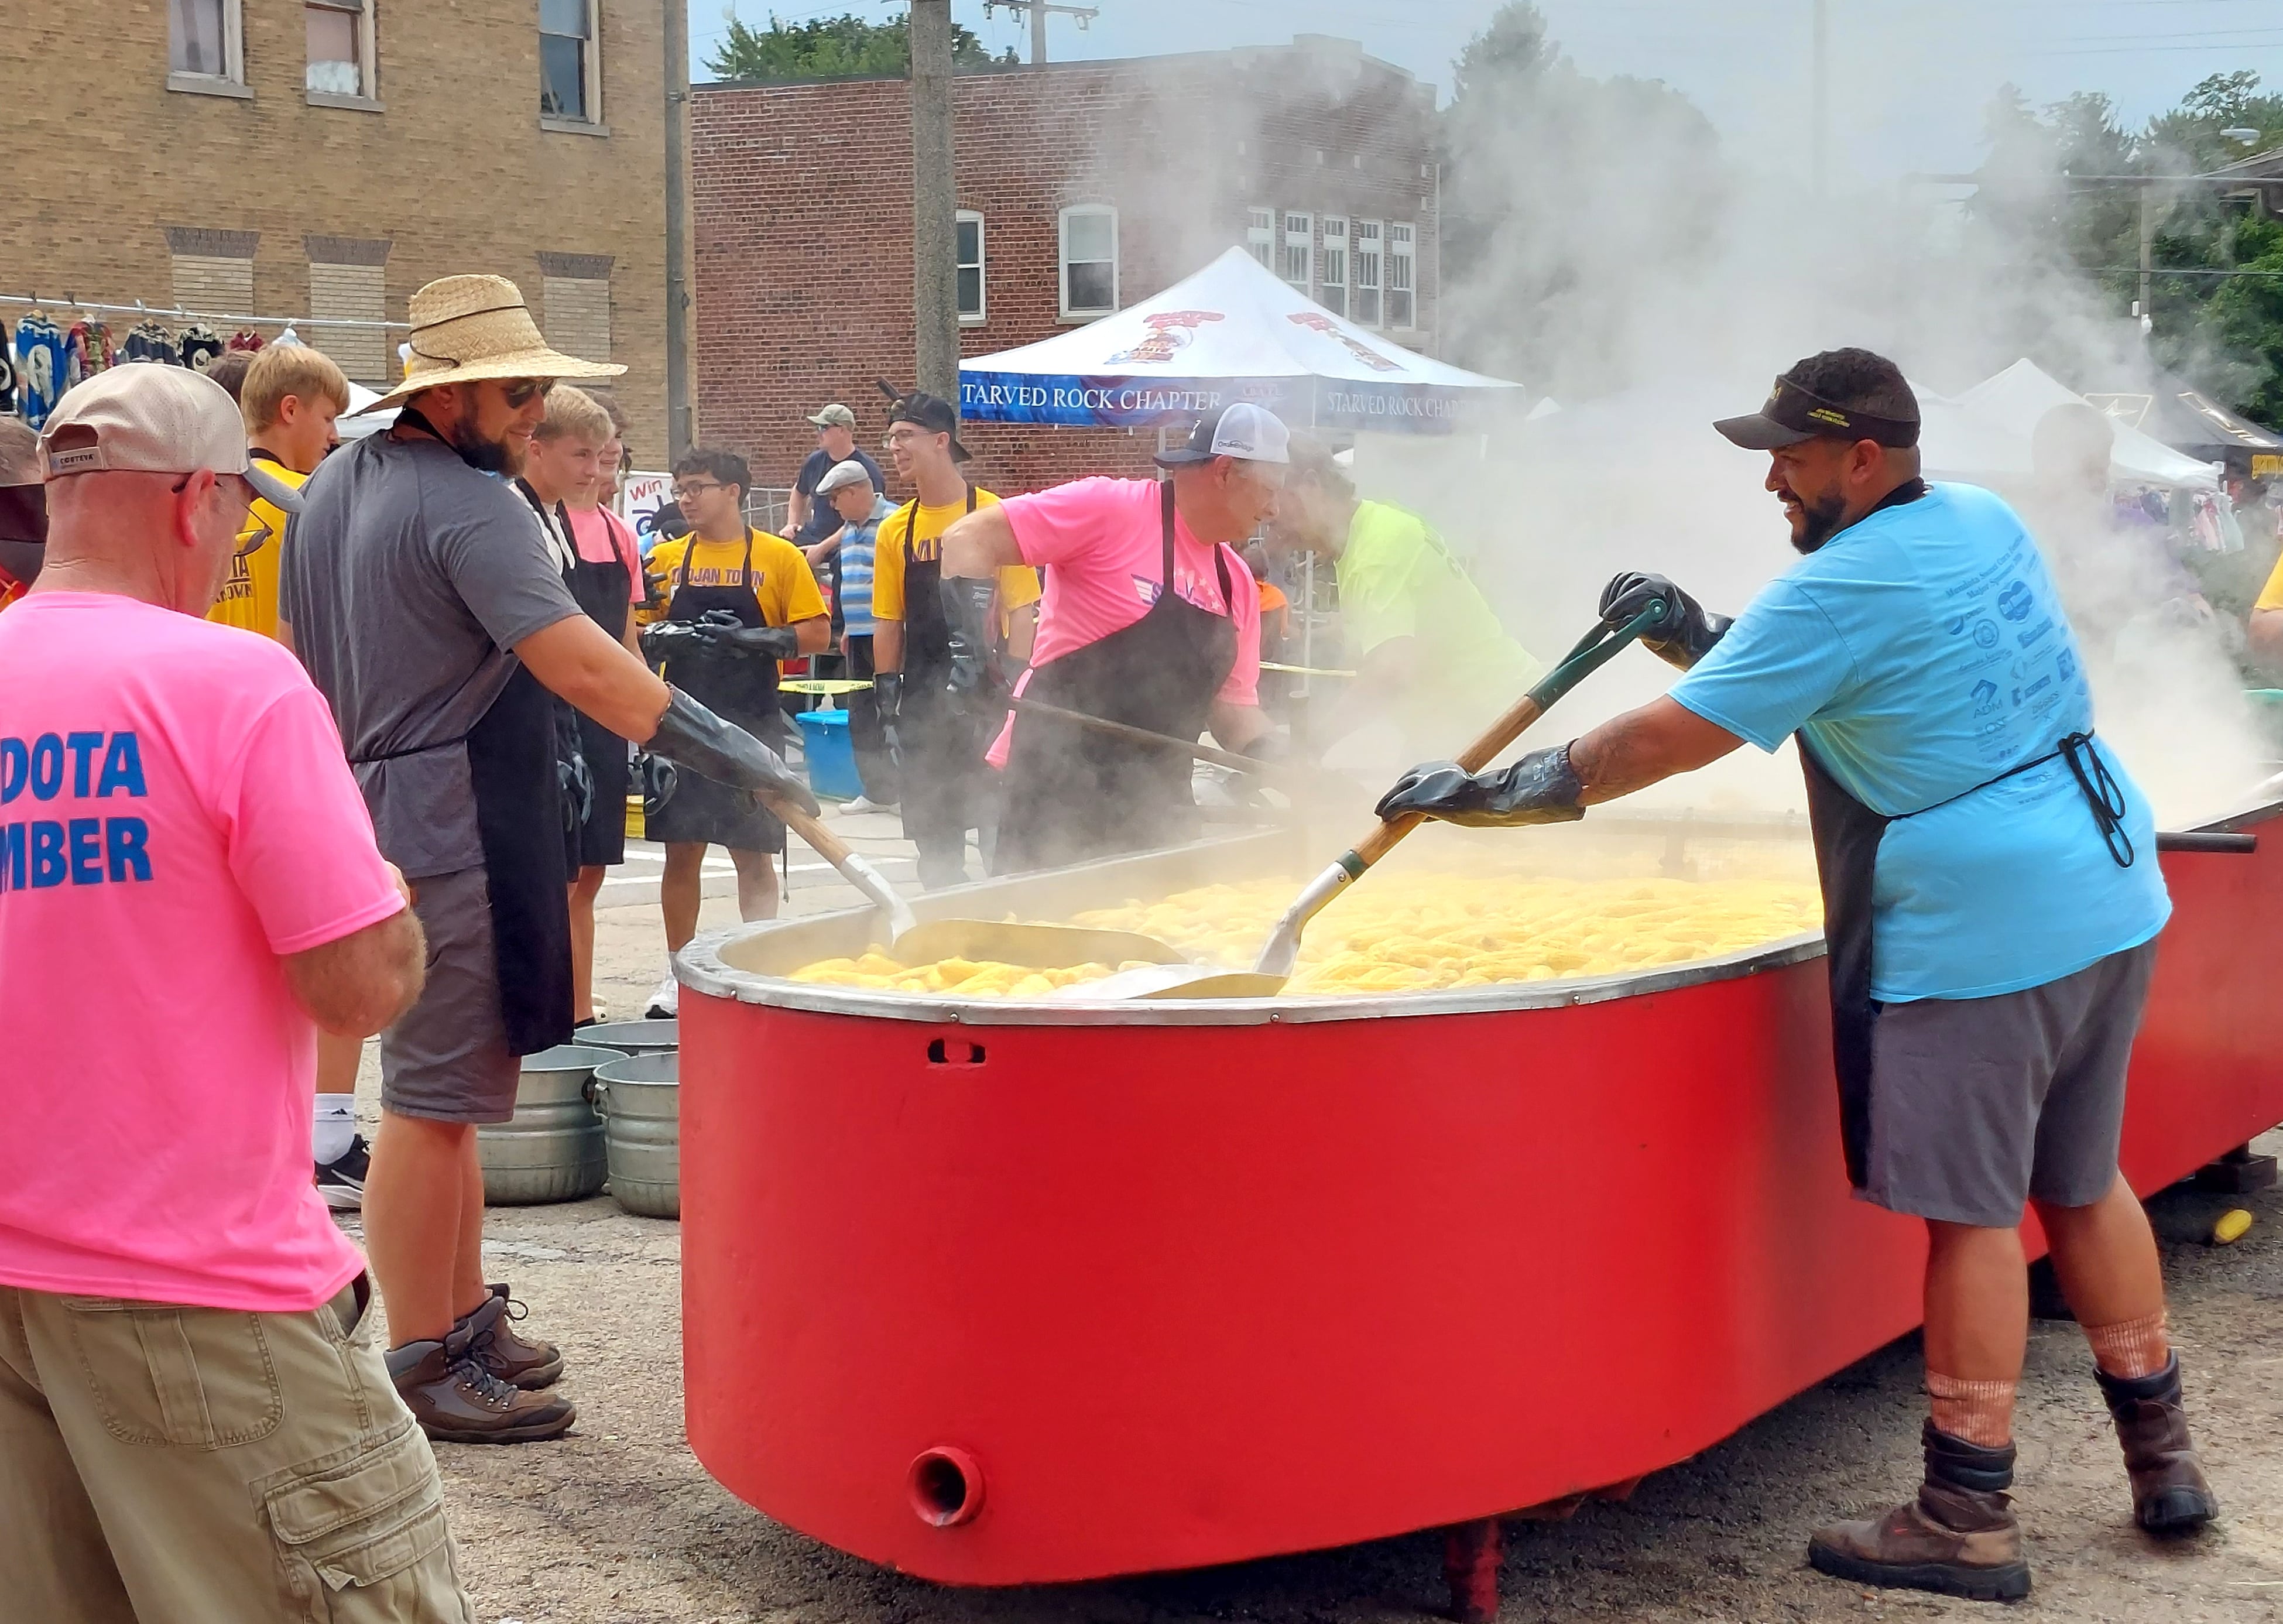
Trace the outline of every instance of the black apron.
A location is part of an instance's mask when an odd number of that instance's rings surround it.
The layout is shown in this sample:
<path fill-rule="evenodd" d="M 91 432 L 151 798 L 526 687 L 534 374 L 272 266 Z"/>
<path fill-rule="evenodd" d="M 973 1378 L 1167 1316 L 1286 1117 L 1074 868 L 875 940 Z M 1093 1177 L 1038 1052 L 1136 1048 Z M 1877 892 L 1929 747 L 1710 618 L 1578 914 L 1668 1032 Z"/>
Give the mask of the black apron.
<path fill-rule="evenodd" d="M 1890 824 L 1945 806 L 2058 758 L 2068 761 L 2119 866 L 2130 867 L 2136 855 L 2118 824 L 2124 807 L 2088 735 L 2071 734 L 2052 751 L 1927 808 L 1892 816 L 1875 812 L 1842 786 L 1802 734 L 1795 738 L 1805 779 L 1811 827 L 1822 894 L 1834 1059 L 1845 1165 L 1851 1185 L 1858 1191 L 1866 1187 L 1875 1027 L 1882 1005 L 1872 997 L 1875 869 L 1879 847 Z M 1872 510 L 1903 504 L 1924 494 L 1926 487 L 1913 480 Z"/>
<path fill-rule="evenodd" d="M 902 509 L 905 604 L 902 695 L 897 724 L 900 804 L 905 838 L 915 842 L 939 840 L 963 846 L 966 831 L 982 826 L 987 784 L 984 757 L 987 745 L 980 722 L 949 691 L 951 628 L 942 603 L 940 551 L 926 559 L 917 557 L 916 528 L 921 503 L 916 498 Z M 965 512 L 976 511 L 978 491 L 968 486 Z M 882 523 L 881 533 L 886 535 L 892 519 Z"/>
<path fill-rule="evenodd" d="M 587 815 L 572 832 L 567 855 L 573 868 L 615 865 L 624 861 L 626 805 L 629 782 L 627 742 L 592 719 L 569 707 L 573 730 L 569 738 L 580 753 L 591 789 L 591 802 Z M 614 547 L 610 560 L 596 563 L 578 556 L 576 536 L 559 504 L 557 512 L 573 548 L 573 562 L 565 569 L 565 582 L 581 608 L 617 642 L 623 642 L 632 609 L 633 580 L 626 562 Z"/>
<path fill-rule="evenodd" d="M 1132 743 L 1080 726 L 1023 713 L 1016 720 L 1003 782 L 1004 798 L 996 863 L 998 872 L 1023 872 L 1175 843 L 1195 832 L 1192 758 L 1186 753 Z M 1212 703 L 1235 665 L 1237 650 L 1235 621 L 1188 602 L 1174 589 L 1175 513 L 1172 481 L 1162 483 L 1162 587 L 1149 610 L 1133 624 L 1033 668 L 1024 697 L 1183 739 L 1196 739 L 1206 728 Z M 1224 605 L 1235 603 L 1225 548 L 1212 549 Z"/>
<path fill-rule="evenodd" d="M 784 850 L 785 827 L 754 798 L 686 769 L 675 775 L 674 791 L 658 811 L 645 817 L 648 838 L 666 844 L 717 844 L 731 849 L 774 853 Z M 767 741 L 780 731 L 773 717 L 780 692 L 776 660 L 692 651 L 673 655 L 663 667 L 665 679 L 725 719 Z M 710 611 L 728 611 L 741 627 L 758 628 L 767 625 L 753 588 L 752 566 L 755 534 L 749 527 L 738 576 L 735 584 L 708 586 L 690 584 L 690 560 L 700 540 L 694 535 L 670 579 L 667 621 L 694 625 Z"/>
<path fill-rule="evenodd" d="M 492 917 L 495 953 L 508 1047 L 518 1055 L 532 1054 L 570 1041 L 573 1027 L 570 927 L 555 744 L 555 697 L 518 661 L 503 688 L 479 720 L 462 737 L 414 750 L 359 759 L 357 762 L 464 747 L 468 761 Z M 442 441 L 417 412 L 407 407 L 399 421 Z"/>

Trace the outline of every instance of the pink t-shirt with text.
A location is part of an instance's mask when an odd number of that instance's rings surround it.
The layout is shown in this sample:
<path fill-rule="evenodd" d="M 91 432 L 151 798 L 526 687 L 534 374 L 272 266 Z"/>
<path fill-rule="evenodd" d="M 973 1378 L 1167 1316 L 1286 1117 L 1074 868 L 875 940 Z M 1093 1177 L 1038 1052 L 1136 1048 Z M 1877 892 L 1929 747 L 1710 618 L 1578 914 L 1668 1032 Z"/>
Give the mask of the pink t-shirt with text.
<path fill-rule="evenodd" d="M 364 1267 L 313 1187 L 309 1153 L 316 1027 L 290 993 L 280 958 L 343 938 L 401 910 L 326 705 L 291 653 L 268 638 L 118 596 L 35 591 L 0 617 L 0 1282 L 18 1288 L 261 1312 L 304 1312 L 328 1300 Z"/>
<path fill-rule="evenodd" d="M 607 509 L 569 510 L 566 506 L 577 552 L 583 562 L 607 563 L 615 558 L 628 568 L 631 604 L 639 605 L 646 601 L 643 568 L 635 535 L 623 521 Z"/>
<path fill-rule="evenodd" d="M 1032 669 L 1132 625 L 1147 613 L 1163 590 L 1162 488 L 1157 480 L 1095 477 L 1004 500 L 1001 505 L 1025 564 L 1045 566 L 1045 587 L 1032 656 Z M 1197 539 L 1176 515 L 1173 589 L 1187 602 L 1234 621 L 1236 648 L 1235 663 L 1216 698 L 1246 707 L 1258 704 L 1259 600 L 1250 571 L 1234 550 L 1220 547 L 1235 603 L 1225 602 L 1214 563 L 1215 549 Z M 987 753 L 993 767 L 1005 766 L 1012 735 L 1012 718 Z"/>

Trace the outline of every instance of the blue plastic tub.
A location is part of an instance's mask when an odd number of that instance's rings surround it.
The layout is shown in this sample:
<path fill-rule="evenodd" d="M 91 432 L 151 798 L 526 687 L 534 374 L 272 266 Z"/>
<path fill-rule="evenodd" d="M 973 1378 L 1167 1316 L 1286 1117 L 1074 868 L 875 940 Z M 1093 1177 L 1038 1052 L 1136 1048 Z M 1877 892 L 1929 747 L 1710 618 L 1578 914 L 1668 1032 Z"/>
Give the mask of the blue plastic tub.
<path fill-rule="evenodd" d="M 862 793 L 861 781 L 858 772 L 848 726 L 848 713 L 844 709 L 817 709 L 799 713 L 797 718 L 802 730 L 811 790 L 820 798 L 852 801 Z"/>

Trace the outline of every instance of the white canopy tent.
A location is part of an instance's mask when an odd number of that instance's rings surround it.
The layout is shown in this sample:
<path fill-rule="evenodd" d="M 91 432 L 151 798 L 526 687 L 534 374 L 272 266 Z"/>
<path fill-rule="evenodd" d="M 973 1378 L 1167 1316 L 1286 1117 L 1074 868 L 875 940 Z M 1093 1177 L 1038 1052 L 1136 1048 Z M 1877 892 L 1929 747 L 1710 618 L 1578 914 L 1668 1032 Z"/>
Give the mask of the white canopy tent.
<path fill-rule="evenodd" d="M 2019 473 L 2028 475 L 2027 443 L 2043 416 L 2058 405 L 2090 403 L 2024 357 L 1959 396 L 1959 402 L 1983 418 L 2019 436 L 2023 445 Z M 2115 437 L 2112 468 L 2115 478 L 2170 488 L 2216 490 L 2220 483 L 2211 465 L 2181 454 L 2124 422 L 2111 418 Z M 2017 472 L 2011 468 L 1991 472 Z"/>
<path fill-rule="evenodd" d="M 1197 272 L 1152 297 L 1068 333 L 962 363 L 961 414 L 970 420 L 1132 428 L 1187 423 L 1239 399 L 1264 403 L 1294 427 L 1422 433 L 1448 433 L 1463 402 L 1484 399 L 1519 399 L 1519 386 L 1422 356 L 1334 314 L 1268 270 L 1243 248 L 1231 248 Z"/>

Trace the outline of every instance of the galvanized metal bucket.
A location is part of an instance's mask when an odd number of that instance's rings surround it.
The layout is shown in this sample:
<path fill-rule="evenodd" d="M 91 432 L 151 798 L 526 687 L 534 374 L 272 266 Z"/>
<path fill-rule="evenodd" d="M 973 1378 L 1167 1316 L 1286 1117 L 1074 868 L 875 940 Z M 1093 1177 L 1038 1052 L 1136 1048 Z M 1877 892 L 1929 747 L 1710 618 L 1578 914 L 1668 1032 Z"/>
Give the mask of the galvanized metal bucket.
<path fill-rule="evenodd" d="M 627 1058 L 620 1050 L 571 1043 L 523 1058 L 514 1115 L 508 1122 L 479 1126 L 477 1144 L 487 1205 L 518 1205 L 574 1200 L 592 1196 L 602 1188 L 608 1169 L 603 1124 L 592 1104 L 588 1087 L 597 1067 Z"/>
<path fill-rule="evenodd" d="M 596 1069 L 593 1087 L 604 1118 L 610 1192 L 628 1213 L 643 1215 L 678 1219 L 680 1214 L 678 1052 L 641 1054 L 612 1061 Z"/>
<path fill-rule="evenodd" d="M 669 1019 L 607 1023 L 580 1029 L 576 1035 L 576 1042 L 615 1050 L 627 1054 L 670 1052 L 678 1049 L 678 1021 Z"/>

